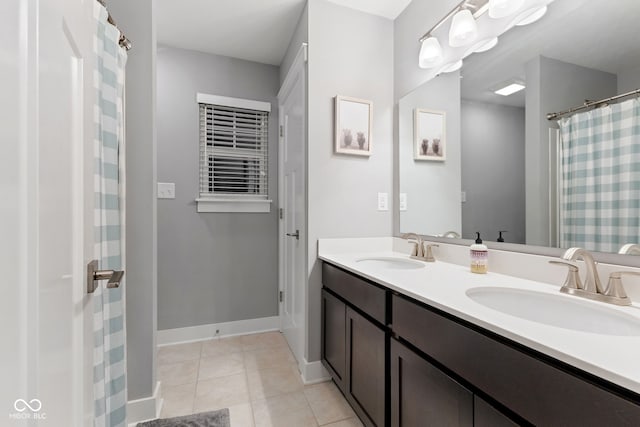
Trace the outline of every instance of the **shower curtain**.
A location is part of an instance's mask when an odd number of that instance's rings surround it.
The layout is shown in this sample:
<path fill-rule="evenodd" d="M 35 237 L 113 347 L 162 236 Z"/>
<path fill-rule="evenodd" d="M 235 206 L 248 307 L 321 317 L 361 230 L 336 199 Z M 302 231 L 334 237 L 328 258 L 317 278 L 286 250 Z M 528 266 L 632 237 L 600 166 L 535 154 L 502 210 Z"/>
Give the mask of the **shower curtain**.
<path fill-rule="evenodd" d="M 119 46 L 119 30 L 107 22 L 107 10 L 96 1 L 93 15 L 96 19 L 97 31 L 94 40 L 95 65 L 94 80 L 96 92 L 96 103 L 94 107 L 95 133 L 94 137 L 95 243 L 95 257 L 99 262 L 99 269 L 122 270 L 122 237 L 123 213 L 121 206 L 123 199 L 123 187 L 124 119 L 123 97 L 124 93 L 124 69 L 126 62 L 126 51 Z M 127 401 L 126 378 L 126 354 L 124 288 L 126 282 L 122 282 L 119 288 L 108 289 L 104 283 L 100 284 L 93 295 L 94 308 L 94 426 L 126 426 L 126 405 Z"/>
<path fill-rule="evenodd" d="M 561 131 L 560 239 L 560 246 L 567 248 L 576 246 L 603 252 L 617 252 L 624 243 L 640 243 L 640 100 L 636 98 L 562 119 L 559 123 Z"/>

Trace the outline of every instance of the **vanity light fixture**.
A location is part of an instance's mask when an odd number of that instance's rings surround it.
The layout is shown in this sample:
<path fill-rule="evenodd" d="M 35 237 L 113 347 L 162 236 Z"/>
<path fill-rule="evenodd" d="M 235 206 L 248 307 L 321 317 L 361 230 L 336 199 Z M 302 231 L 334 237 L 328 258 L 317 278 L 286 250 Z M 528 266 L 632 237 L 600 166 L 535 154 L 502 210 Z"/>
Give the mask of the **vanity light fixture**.
<path fill-rule="evenodd" d="M 514 21 L 515 25 L 519 26 L 523 26 L 528 25 L 535 22 L 541 18 L 546 14 L 547 10 L 546 4 L 545 6 L 533 8 L 526 10 L 517 16 Z"/>
<path fill-rule="evenodd" d="M 508 96 L 525 89 L 525 85 L 521 83 L 519 83 L 513 82 L 499 89 L 494 91 L 494 93 L 503 96 Z"/>
<path fill-rule="evenodd" d="M 422 68 L 431 68 L 435 66 L 440 65 L 443 61 L 443 55 L 442 48 L 437 38 L 432 36 L 422 41 L 419 57 L 419 66 Z"/>
<path fill-rule="evenodd" d="M 477 24 L 470 10 L 468 9 L 461 9 L 453 17 L 449 33 L 449 45 L 453 47 L 459 47 L 468 45 L 477 39 L 478 33 Z"/>
<path fill-rule="evenodd" d="M 498 19 L 506 17 L 513 14 L 521 8 L 524 4 L 524 0 L 489 0 L 489 15 L 491 18 Z"/>
<path fill-rule="evenodd" d="M 527 25 L 538 20 L 546 13 L 547 5 L 555 0 L 461 0 L 448 14 L 443 17 L 427 32 L 418 40 L 421 44 L 418 63 L 421 69 L 432 69 L 432 75 L 439 74 L 465 57 L 473 53 L 484 52 L 496 46 L 500 35 L 516 25 Z M 441 28 L 450 21 L 447 43 L 441 43 L 444 35 Z M 446 61 L 448 64 L 441 69 L 436 68 Z M 463 50 L 456 48 L 467 47 Z M 481 20 L 485 14 L 489 15 Z"/>

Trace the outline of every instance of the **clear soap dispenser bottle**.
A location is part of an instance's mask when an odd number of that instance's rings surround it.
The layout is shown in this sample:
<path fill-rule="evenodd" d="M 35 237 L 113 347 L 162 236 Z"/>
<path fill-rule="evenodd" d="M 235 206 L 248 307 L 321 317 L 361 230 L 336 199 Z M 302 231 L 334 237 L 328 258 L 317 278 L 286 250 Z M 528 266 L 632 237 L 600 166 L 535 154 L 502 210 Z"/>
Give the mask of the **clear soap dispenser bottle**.
<path fill-rule="evenodd" d="M 471 245 L 470 249 L 471 265 L 470 263 L 471 272 L 481 274 L 486 274 L 488 270 L 488 249 L 486 245 L 484 245 L 479 232 L 476 232 L 477 237 L 474 244 Z"/>

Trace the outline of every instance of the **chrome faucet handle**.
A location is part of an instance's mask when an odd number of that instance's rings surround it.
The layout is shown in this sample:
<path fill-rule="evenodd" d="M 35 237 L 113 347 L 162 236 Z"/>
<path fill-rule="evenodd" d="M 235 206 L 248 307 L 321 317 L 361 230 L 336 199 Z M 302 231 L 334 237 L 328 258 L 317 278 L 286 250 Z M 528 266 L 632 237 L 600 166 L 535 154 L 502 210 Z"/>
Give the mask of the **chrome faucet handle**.
<path fill-rule="evenodd" d="M 575 247 L 568 249 L 562 256 L 563 260 L 574 261 L 581 259 L 584 261 L 586 269 L 586 276 L 583 289 L 587 292 L 595 294 L 604 294 L 604 290 L 601 283 L 597 270 L 596 263 L 591 253 L 583 248 Z"/>
<path fill-rule="evenodd" d="M 620 271 L 618 272 L 613 272 L 610 274 L 608 284 L 605 293 L 606 296 L 619 299 L 623 301 L 628 301 L 628 304 L 623 304 L 626 305 L 632 304 L 625 290 L 621 278 L 623 275 L 627 275 L 640 276 L 640 272 L 630 271 Z"/>
<path fill-rule="evenodd" d="M 582 290 L 583 286 L 579 274 L 579 270 L 578 266 L 572 263 L 563 261 L 552 260 L 548 262 L 553 265 L 557 265 L 564 266 L 568 267 L 568 274 L 563 285 L 562 286 L 561 291 L 565 292 L 569 289 L 578 289 Z"/>
<path fill-rule="evenodd" d="M 433 257 L 432 247 L 439 247 L 439 245 L 437 244 L 427 244 L 424 256 L 424 261 L 429 262 L 435 262 L 436 260 L 434 256 Z"/>

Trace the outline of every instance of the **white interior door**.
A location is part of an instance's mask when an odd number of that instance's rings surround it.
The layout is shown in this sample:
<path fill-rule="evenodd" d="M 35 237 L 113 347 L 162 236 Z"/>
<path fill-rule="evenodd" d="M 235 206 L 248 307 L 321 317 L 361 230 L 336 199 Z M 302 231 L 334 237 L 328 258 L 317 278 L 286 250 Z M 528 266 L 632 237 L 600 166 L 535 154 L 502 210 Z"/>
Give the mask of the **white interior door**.
<path fill-rule="evenodd" d="M 16 72 L 7 74 L 1 84 L 17 88 L 15 123 L 16 139 L 7 140 L 18 166 L 12 184 L 16 190 L 9 212 L 3 212 L 14 219 L 15 230 L 12 234 L 16 262 L 13 266 L 17 291 L 9 294 L 11 299 L 2 303 L 18 308 L 8 311 L 9 318 L 1 323 L 14 329 L 11 334 L 19 364 L 2 392 L 3 407 L 9 410 L 9 425 L 92 426 L 93 402 L 92 383 L 93 347 L 91 298 L 86 291 L 86 264 L 92 258 L 93 244 L 93 34 L 93 0 L 25 0 L 2 3 L 2 16 L 19 18 L 9 28 L 17 33 L 18 42 L 12 51 L 15 55 L 4 58 Z"/>
<path fill-rule="evenodd" d="M 281 132 L 279 180 L 281 212 L 280 231 L 280 278 L 281 304 L 280 308 L 281 328 L 300 367 L 304 362 L 304 354 L 306 330 L 305 314 L 306 288 L 306 200 L 305 146 L 306 142 L 306 86 L 305 77 L 306 47 L 303 47 L 291 68 L 278 96 Z"/>

